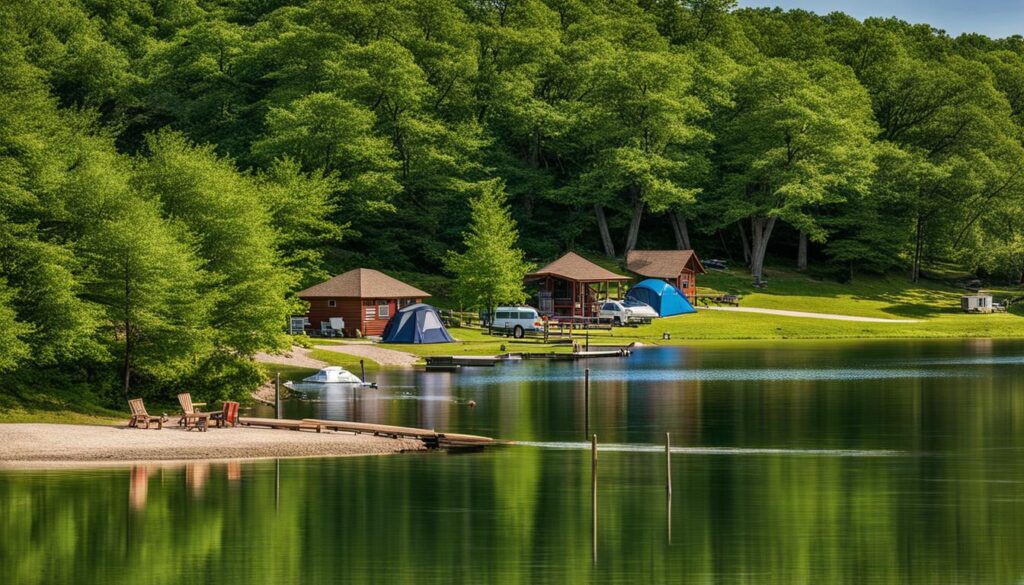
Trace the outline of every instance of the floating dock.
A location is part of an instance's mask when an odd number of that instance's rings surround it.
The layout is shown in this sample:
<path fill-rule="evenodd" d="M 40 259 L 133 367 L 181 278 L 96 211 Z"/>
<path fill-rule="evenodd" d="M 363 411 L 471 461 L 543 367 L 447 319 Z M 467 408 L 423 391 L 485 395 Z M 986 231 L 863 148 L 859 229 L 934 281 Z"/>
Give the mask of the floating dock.
<path fill-rule="evenodd" d="M 306 430 L 319 432 L 328 431 L 336 431 L 396 438 L 412 438 L 420 440 L 429 448 L 456 448 L 481 447 L 499 443 L 490 437 L 453 433 L 439 433 L 432 429 L 427 429 L 378 424 L 328 420 L 324 419 L 283 419 L 239 417 L 239 425 L 299 431 Z"/>

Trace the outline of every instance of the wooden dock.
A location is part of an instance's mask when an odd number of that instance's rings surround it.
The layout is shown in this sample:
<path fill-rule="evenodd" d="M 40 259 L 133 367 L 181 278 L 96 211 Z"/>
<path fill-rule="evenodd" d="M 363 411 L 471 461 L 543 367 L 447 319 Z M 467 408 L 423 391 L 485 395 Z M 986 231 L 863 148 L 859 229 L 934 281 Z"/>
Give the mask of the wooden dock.
<path fill-rule="evenodd" d="M 531 359 L 570 360 L 578 360 L 595 358 L 628 357 L 631 353 L 631 346 L 592 346 L 596 349 L 571 352 L 511 352 L 493 356 L 429 356 L 425 358 L 427 371 L 457 371 L 464 367 L 492 367 L 501 361 Z"/>
<path fill-rule="evenodd" d="M 502 359 L 500 356 L 484 356 L 464 355 L 462 356 L 427 356 L 425 359 L 428 369 L 445 369 L 443 368 L 457 369 L 461 367 L 494 367 L 498 361 Z"/>
<path fill-rule="evenodd" d="M 239 417 L 239 425 L 299 431 L 306 430 L 319 432 L 328 431 L 345 432 L 395 438 L 412 438 L 420 440 L 429 448 L 456 448 L 479 447 L 498 444 L 495 440 L 489 437 L 454 433 L 439 433 L 432 429 L 427 429 L 378 424 L 328 420 L 324 419 L 283 419 Z"/>

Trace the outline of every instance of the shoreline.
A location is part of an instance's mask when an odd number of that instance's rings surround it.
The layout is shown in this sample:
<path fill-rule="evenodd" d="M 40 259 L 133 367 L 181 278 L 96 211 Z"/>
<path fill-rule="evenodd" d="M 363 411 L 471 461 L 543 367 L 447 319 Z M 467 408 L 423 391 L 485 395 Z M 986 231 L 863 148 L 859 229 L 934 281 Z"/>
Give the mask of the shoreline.
<path fill-rule="evenodd" d="M 409 439 L 395 439 L 368 435 L 326 431 L 322 433 L 248 428 L 212 428 L 207 432 L 187 431 L 176 426 L 173 419 L 161 430 L 129 428 L 125 426 L 34 423 L 0 423 L 0 470 L 186 463 L 289 458 L 335 457 L 381 455 L 427 450 L 421 441 Z"/>

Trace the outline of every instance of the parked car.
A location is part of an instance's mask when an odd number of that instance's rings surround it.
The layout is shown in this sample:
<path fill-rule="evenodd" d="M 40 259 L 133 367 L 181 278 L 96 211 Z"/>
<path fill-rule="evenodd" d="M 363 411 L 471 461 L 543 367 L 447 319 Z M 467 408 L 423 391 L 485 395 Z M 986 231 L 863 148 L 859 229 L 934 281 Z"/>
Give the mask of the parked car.
<path fill-rule="evenodd" d="M 609 319 L 616 325 L 621 325 L 633 322 L 639 322 L 648 321 L 659 316 L 657 312 L 648 304 L 632 299 L 628 299 L 620 301 L 605 301 L 602 305 L 599 312 L 599 318 L 604 319 Z"/>
<path fill-rule="evenodd" d="M 703 265 L 707 268 L 711 268 L 721 270 L 727 269 L 727 264 L 725 260 L 719 259 L 707 259 L 703 261 Z"/>
<path fill-rule="evenodd" d="M 517 307 L 498 307 L 494 313 L 493 328 L 510 332 L 516 338 L 522 338 L 528 332 L 543 332 L 543 322 L 536 309 L 526 306 Z"/>

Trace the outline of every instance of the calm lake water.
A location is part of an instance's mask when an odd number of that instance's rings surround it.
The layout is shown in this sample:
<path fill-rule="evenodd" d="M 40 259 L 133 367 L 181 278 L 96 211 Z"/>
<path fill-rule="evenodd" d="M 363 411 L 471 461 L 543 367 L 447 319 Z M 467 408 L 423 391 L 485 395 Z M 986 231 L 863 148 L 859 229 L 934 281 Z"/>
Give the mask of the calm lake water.
<path fill-rule="evenodd" d="M 57 471 L 0 472 L 0 583 L 517 583 L 1019 583 L 1024 577 L 1024 342 L 975 340 L 753 345 L 643 349 L 626 359 L 593 360 L 590 429 L 600 440 L 596 531 L 591 498 L 591 468 L 581 379 L 583 364 L 529 361 L 450 373 L 381 373 L 378 389 L 326 388 L 287 405 L 286 415 L 383 422 L 489 435 L 525 444 L 468 454 L 412 454 L 397 456 Z M 665 498 L 664 432 L 672 432 L 672 498 Z"/>

